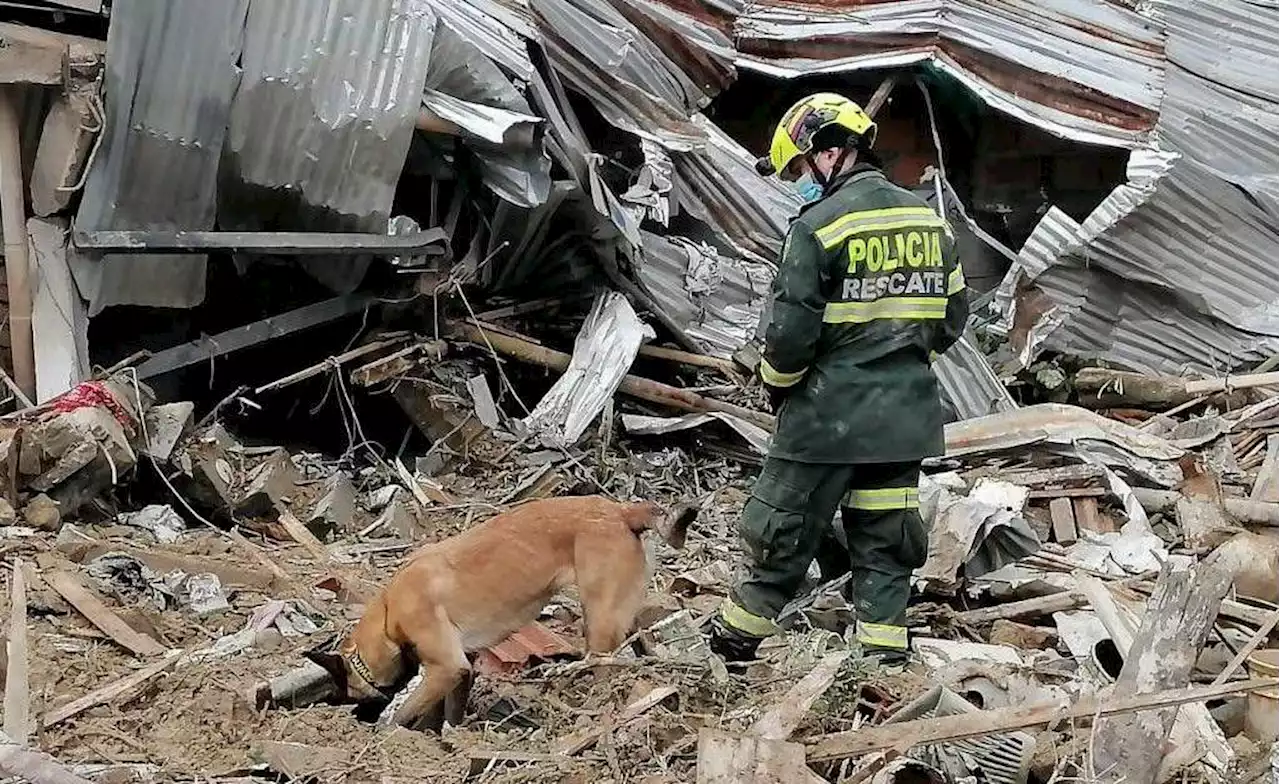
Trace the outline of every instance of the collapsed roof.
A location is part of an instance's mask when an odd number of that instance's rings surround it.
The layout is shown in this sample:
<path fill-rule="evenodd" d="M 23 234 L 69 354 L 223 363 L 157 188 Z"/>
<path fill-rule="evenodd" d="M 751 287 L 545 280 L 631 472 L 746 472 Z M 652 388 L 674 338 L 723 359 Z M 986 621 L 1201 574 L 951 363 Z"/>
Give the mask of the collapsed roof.
<path fill-rule="evenodd" d="M 323 4 L 244 0 L 217 6 L 118 0 L 113 6 L 108 58 L 106 138 L 91 171 L 76 228 L 294 228 L 384 231 L 414 126 L 458 139 L 477 163 L 484 186 L 501 201 L 496 218 L 454 254 L 492 267 L 481 279 L 515 285 L 531 278 L 530 260 L 561 253 L 549 221 L 565 210 L 595 224 L 586 237 L 607 258 L 619 250 L 665 322 L 702 350 L 726 355 L 751 338 L 764 306 L 769 269 L 796 201 L 784 188 L 753 173 L 750 154 L 699 113 L 744 68 L 781 78 L 911 66 L 954 79 L 990 108 L 1069 140 L 1131 150 L 1128 178 L 1081 223 L 1054 209 L 1043 216 L 994 300 L 1026 363 L 1045 348 L 1097 356 L 1144 370 L 1224 371 L 1275 354 L 1277 342 L 1277 8 L 1274 2 L 1163 0 L 1146 4 L 1100 0 L 892 0 L 877 3 L 708 0 L 338 0 Z M 204 259 L 114 256 L 99 270 L 90 294 L 93 311 L 110 304 L 192 306 L 203 298 Z M 604 145 L 575 109 L 582 101 L 644 154 L 623 188 L 608 175 Z M 365 268 L 326 261 L 307 270 L 337 290 L 356 285 Z M 1027 281 L 1038 290 L 1031 328 L 1012 329 L 1020 307 L 1028 307 Z M 263 192 L 288 195 L 263 217 Z M 1003 394 L 988 386 L 987 406 L 1002 406 Z M 449 205 L 446 230 L 456 228 L 458 206 Z"/>

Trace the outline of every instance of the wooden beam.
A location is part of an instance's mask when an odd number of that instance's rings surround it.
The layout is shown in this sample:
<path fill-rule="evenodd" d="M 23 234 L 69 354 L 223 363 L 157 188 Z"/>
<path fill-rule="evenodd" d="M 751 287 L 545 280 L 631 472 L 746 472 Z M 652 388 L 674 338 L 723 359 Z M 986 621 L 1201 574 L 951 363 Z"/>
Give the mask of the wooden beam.
<path fill-rule="evenodd" d="M 5 735 L 14 742 L 25 745 L 30 735 L 27 624 L 27 608 L 24 569 L 21 560 L 16 560 L 11 571 L 11 613 L 3 707 L 4 711 L 3 726 Z"/>
<path fill-rule="evenodd" d="M 1280 435 L 1272 434 L 1267 436 L 1266 449 L 1266 454 L 1250 493 L 1250 500 L 1254 502 L 1276 504 L 1280 499 L 1280 470 L 1277 465 L 1280 460 Z"/>
<path fill-rule="evenodd" d="M 873 118 L 887 101 L 896 85 L 898 77 L 896 73 L 891 73 L 882 80 L 882 81 L 867 103 L 864 109 L 868 116 Z"/>
<path fill-rule="evenodd" d="M 1231 574 L 1225 569 L 1206 562 L 1193 569 L 1187 568 L 1175 570 L 1167 562 L 1161 571 L 1133 643 L 1125 654 L 1124 665 L 1113 691 L 1113 697 L 1126 697 L 1183 687 L 1189 683 L 1192 670 L 1217 617 L 1219 607 L 1231 585 Z M 1164 749 L 1178 709 L 1171 706 L 1160 710 L 1126 714 L 1101 719 L 1094 727 L 1091 759 L 1098 784 L 1153 784 L 1165 754 Z"/>
<path fill-rule="evenodd" d="M 75 574 L 64 570 L 54 570 L 44 576 L 45 581 L 70 604 L 94 625 L 118 644 L 140 657 L 146 657 L 164 654 L 168 649 L 152 638 L 133 629 L 89 591 Z"/>
<path fill-rule="evenodd" d="M 73 244 L 78 250 L 102 253 L 157 254 L 227 252 L 261 253 L 271 255 L 370 255 L 385 256 L 443 254 L 443 244 L 449 239 L 443 229 L 434 229 L 398 235 L 328 232 L 260 232 L 113 230 L 73 232 Z"/>
<path fill-rule="evenodd" d="M 827 655 L 803 678 L 790 689 L 779 703 L 754 723 L 750 730 L 752 734 L 768 740 L 787 740 L 794 732 L 815 701 L 831 686 L 840 668 L 849 657 L 847 650 Z"/>
<path fill-rule="evenodd" d="M 1079 720 L 1194 703 L 1276 688 L 1277 679 L 1253 679 L 1217 686 L 1202 686 L 1148 694 L 1100 699 L 1094 695 L 1085 696 L 1069 704 L 1051 703 L 924 719 L 819 736 L 807 740 L 809 762 L 833 761 L 895 748 L 905 750 L 920 745 L 932 744 L 1048 725 L 1062 721 Z"/>
<path fill-rule="evenodd" d="M 165 658 L 124 677 L 109 683 L 103 687 L 48 711 L 42 718 L 41 726 L 47 728 L 72 718 L 96 706 L 111 703 L 121 704 L 131 698 L 147 681 L 174 666 L 182 658 L 180 650 L 167 651 Z"/>
<path fill-rule="evenodd" d="M 676 409 L 691 412 L 716 411 L 733 415 L 771 431 L 775 423 L 774 417 L 757 411 L 703 396 L 685 390 L 633 375 L 626 375 L 619 387 L 619 391 L 637 398 Z M 544 347 L 523 338 L 499 333 L 470 324 L 456 323 L 452 327 L 463 338 L 482 347 L 491 346 L 494 351 L 526 362 L 561 371 L 568 367 L 571 358 L 569 354 Z"/>

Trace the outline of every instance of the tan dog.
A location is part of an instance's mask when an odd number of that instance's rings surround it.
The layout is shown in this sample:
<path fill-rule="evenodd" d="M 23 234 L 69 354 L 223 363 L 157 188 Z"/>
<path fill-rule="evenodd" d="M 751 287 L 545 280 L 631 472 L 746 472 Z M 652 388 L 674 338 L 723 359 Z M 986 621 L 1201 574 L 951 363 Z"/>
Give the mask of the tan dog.
<path fill-rule="evenodd" d="M 412 677 L 415 660 L 424 669 L 421 684 L 395 713 L 394 723 L 418 729 L 447 717 L 454 724 L 460 722 L 471 680 L 468 654 L 498 642 L 533 620 L 557 590 L 576 583 L 582 603 L 587 649 L 595 654 L 613 651 L 629 636 L 644 595 L 649 572 L 640 533 L 656 528 L 673 547 L 682 548 L 689 524 L 696 518 L 697 509 L 685 506 L 671 518 L 653 503 L 619 503 L 597 496 L 544 499 L 517 506 L 459 535 L 421 548 L 396 572 L 334 654 L 314 650 L 305 655 L 333 675 L 341 700 L 384 705 Z"/>

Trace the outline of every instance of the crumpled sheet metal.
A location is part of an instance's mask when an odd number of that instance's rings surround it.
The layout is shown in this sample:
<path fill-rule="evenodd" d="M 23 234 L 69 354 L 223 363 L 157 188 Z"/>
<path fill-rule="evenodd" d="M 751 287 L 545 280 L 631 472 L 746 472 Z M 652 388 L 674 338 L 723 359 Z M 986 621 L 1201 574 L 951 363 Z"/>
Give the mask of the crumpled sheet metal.
<path fill-rule="evenodd" d="M 1041 543 L 1022 515 L 1029 495 L 1028 488 L 988 478 L 980 479 L 968 496 L 957 495 L 928 475 L 922 475 L 920 482 L 921 512 L 929 529 L 929 556 L 925 564 L 914 572 L 914 577 L 926 581 L 934 590 L 952 594 L 959 586 L 962 577 L 979 577 L 1038 551 Z"/>
<path fill-rule="evenodd" d="M 962 336 L 951 348 L 933 363 L 933 368 L 945 399 L 950 402 L 959 419 L 964 420 L 1015 410 L 1018 405 L 1004 384 L 999 380 L 987 359 L 967 336 Z"/>
<path fill-rule="evenodd" d="M 734 416 L 720 412 L 708 412 L 706 413 L 694 413 L 676 417 L 664 417 L 628 414 L 623 414 L 622 419 L 623 428 L 629 433 L 636 435 L 661 435 L 702 426 L 715 421 L 726 424 L 745 440 L 755 451 L 762 455 L 767 454 L 770 434 L 762 428 L 752 423 Z"/>
<path fill-rule="evenodd" d="M 530 80 L 535 70 L 529 57 L 528 42 L 539 38 L 535 23 L 525 3 L 500 0 L 427 0 L 446 24 L 514 77 L 523 80 Z"/>
<path fill-rule="evenodd" d="M 1277 337 L 1280 308 L 1276 293 L 1278 157 L 1275 139 L 1280 126 L 1277 98 L 1277 6 L 1234 0 L 1209 4 L 1178 0 L 1155 2 L 1153 14 L 1167 27 L 1168 73 L 1157 131 L 1158 146 L 1133 153 L 1126 183 L 1116 188 L 1081 225 L 1053 210 L 1041 221 L 1005 282 L 1005 301 L 1017 276 L 1026 274 L 1057 307 L 1042 317 L 1038 337 L 1021 355 L 1027 362 L 1046 349 L 1104 358 L 1142 371 L 1176 373 L 1189 369 L 1219 374 L 1256 363 L 1280 349 Z"/>
<path fill-rule="evenodd" d="M 664 311 L 678 323 L 710 355 L 726 358 L 758 336 L 774 273 L 772 266 L 721 255 L 708 245 L 698 245 L 679 237 L 665 237 L 642 231 L 643 254 L 637 258 L 635 273 L 640 283 Z"/>
<path fill-rule="evenodd" d="M 1079 456 L 1081 450 L 1098 455 L 1107 465 L 1120 470 L 1139 470 L 1162 485 L 1171 486 L 1181 480 L 1181 472 L 1176 463 L 1185 452 L 1163 439 L 1075 406 L 1046 403 L 980 418 L 948 424 L 945 430 L 948 457 L 959 457 L 983 453 L 995 453 L 1037 446 Z"/>
<path fill-rule="evenodd" d="M 798 193 L 774 177 L 762 178 L 754 169 L 755 157 L 699 113 L 691 120 L 705 135 L 707 143 L 704 149 L 673 154 L 674 172 L 675 214 L 685 213 L 709 226 L 722 250 L 731 250 L 753 261 L 772 263 L 780 252 L 783 238 L 788 228 L 788 219 L 797 213 L 801 205 Z"/>
<path fill-rule="evenodd" d="M 431 42 L 430 64 L 424 86 L 423 102 L 428 109 L 463 128 L 465 143 L 476 156 L 485 185 L 503 199 L 518 206 L 533 207 L 545 202 L 550 192 L 550 159 L 543 145 L 544 118 L 537 116 L 524 93 L 480 45 L 454 28 L 449 18 L 442 16 Z M 435 154 L 442 160 L 449 160 L 453 139 Z M 431 137 L 422 137 L 420 141 L 424 143 Z"/>
<path fill-rule="evenodd" d="M 1152 127 L 1161 100 L 1165 67 L 1160 27 L 1142 14 L 1105 0 L 1073 0 L 985 2 L 981 0 L 913 0 L 827 7 L 773 0 L 754 5 L 736 24 L 740 67 L 756 69 L 788 79 L 809 74 L 898 67 L 925 60 L 958 79 L 989 105 L 1058 135 L 1086 143 L 1139 147 Z M 1035 88 L 1010 91 L 1003 83 L 1030 84 L 1034 75 Z"/>
<path fill-rule="evenodd" d="M 642 343 L 655 337 L 653 330 L 638 318 L 625 296 L 615 291 L 607 291 L 598 295 L 578 335 L 568 368 L 521 423 L 523 429 L 536 435 L 543 444 L 552 447 L 567 447 L 573 445 L 612 398 L 632 364 Z"/>
<path fill-rule="evenodd" d="M 530 5 L 539 18 L 539 32 L 549 61 L 569 86 L 584 95 L 611 125 L 678 151 L 700 147 L 706 140 L 699 129 L 688 118 L 710 101 L 710 94 L 690 78 L 682 64 L 673 60 L 655 40 L 643 32 L 617 7 L 589 0 L 531 0 Z M 716 33 L 708 27 L 699 32 L 710 37 Z M 723 39 L 724 49 L 730 50 L 728 39 Z"/>
<path fill-rule="evenodd" d="M 105 84 L 106 126 L 89 171 L 75 223 L 76 230 L 149 229 L 209 230 L 215 225 L 215 187 L 231 101 L 239 81 L 237 63 L 249 0 L 210 3 L 203 0 L 118 0 L 113 5 L 108 36 Z M 146 255 L 109 254 L 95 261 L 90 274 L 77 274 L 77 284 L 88 303 L 90 317 L 113 305 L 189 308 L 200 304 L 205 298 L 206 257 L 202 255 Z"/>

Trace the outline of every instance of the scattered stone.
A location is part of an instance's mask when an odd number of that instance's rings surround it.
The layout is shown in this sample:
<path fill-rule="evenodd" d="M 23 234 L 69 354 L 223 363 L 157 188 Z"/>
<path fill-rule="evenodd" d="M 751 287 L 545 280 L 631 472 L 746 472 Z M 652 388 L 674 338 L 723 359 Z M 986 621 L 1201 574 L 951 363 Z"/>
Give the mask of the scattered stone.
<path fill-rule="evenodd" d="M 22 513 L 23 518 L 31 527 L 41 530 L 54 532 L 60 530 L 62 519 L 60 505 L 43 492 L 32 498 L 23 508 Z"/>

